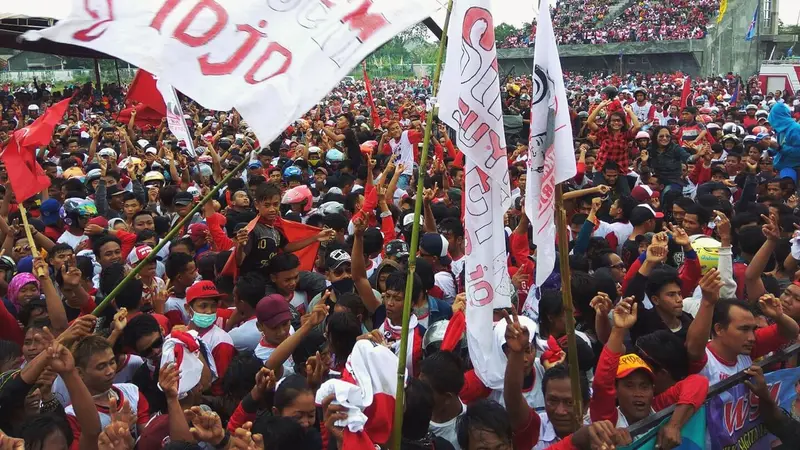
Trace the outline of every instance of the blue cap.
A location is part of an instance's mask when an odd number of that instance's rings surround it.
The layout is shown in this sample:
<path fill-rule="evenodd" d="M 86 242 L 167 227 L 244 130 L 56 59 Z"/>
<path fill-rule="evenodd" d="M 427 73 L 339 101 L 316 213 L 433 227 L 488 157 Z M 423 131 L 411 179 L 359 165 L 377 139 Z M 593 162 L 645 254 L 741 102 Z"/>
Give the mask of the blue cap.
<path fill-rule="evenodd" d="M 780 170 L 779 174 L 779 178 L 781 179 L 786 178 L 790 178 L 796 185 L 797 181 L 797 174 L 795 169 L 793 168 L 785 168 Z"/>
<path fill-rule="evenodd" d="M 262 168 L 263 166 L 261 162 L 257 160 L 254 160 L 248 164 L 248 168 L 251 169 Z"/>
<path fill-rule="evenodd" d="M 771 135 L 770 133 L 758 133 L 756 136 L 756 141 L 759 142 L 764 139 L 772 136 Z"/>
<path fill-rule="evenodd" d="M 25 272 L 29 273 L 33 273 L 33 256 L 27 256 L 17 261 L 17 273 L 21 273 Z"/>
<path fill-rule="evenodd" d="M 59 219 L 59 211 L 61 206 L 58 200 L 52 198 L 47 200 L 42 203 L 40 209 L 41 219 L 43 223 L 47 226 L 55 225 Z"/>

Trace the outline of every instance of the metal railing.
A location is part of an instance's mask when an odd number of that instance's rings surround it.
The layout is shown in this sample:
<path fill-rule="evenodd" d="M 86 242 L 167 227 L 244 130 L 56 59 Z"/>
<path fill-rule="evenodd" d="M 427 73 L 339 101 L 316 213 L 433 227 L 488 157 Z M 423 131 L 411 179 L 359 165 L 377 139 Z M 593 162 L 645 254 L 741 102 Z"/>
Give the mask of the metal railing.
<path fill-rule="evenodd" d="M 657 426 L 667 417 L 671 416 L 677 405 L 672 405 L 628 427 L 631 436 L 638 436 L 648 432 L 653 428 Z M 712 398 L 728 390 L 750 378 L 751 377 L 742 371 L 724 380 L 709 387 L 706 402 Z M 796 344 L 779 351 L 773 352 L 753 364 L 762 368 L 788 359 L 796 354 L 800 353 L 800 344 Z M 633 447 L 628 448 L 637 448 L 634 441 Z"/>

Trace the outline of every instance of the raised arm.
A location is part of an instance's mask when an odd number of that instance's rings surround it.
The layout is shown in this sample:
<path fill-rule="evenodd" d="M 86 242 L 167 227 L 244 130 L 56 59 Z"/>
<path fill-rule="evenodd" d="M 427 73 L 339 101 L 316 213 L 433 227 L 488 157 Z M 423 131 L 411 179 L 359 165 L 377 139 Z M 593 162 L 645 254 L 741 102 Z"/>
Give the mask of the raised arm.
<path fill-rule="evenodd" d="M 46 350 L 50 357 L 49 363 L 52 370 L 60 375 L 69 393 L 76 419 L 80 427 L 80 436 L 78 442 L 80 450 L 90 450 L 97 449 L 98 438 L 102 430 L 99 416 L 92 395 L 78 374 L 72 354 L 62 344 L 56 343 Z M 116 409 L 116 403 L 111 403 L 111 409 Z"/>
<path fill-rule="evenodd" d="M 747 295 L 747 300 L 751 302 L 757 301 L 766 291 L 761 276 L 777 246 L 778 242 L 781 238 L 776 216 L 771 216 L 760 215 L 766 224 L 762 226 L 762 232 L 766 238 L 766 240 L 753 257 L 745 272 L 745 284 Z"/>
<path fill-rule="evenodd" d="M 58 334 L 66 330 L 69 324 L 62 300 L 55 288 L 49 274 L 49 268 L 46 262 L 40 257 L 34 260 L 34 273 L 39 281 L 46 301 L 48 315 L 54 332 Z"/>
<path fill-rule="evenodd" d="M 370 283 L 367 277 L 365 259 L 363 249 L 363 236 L 367 225 L 365 217 L 358 217 L 353 221 L 354 229 L 353 244 L 351 258 L 351 269 L 353 281 L 356 289 L 362 301 L 371 315 L 381 304 L 375 296 Z"/>
<path fill-rule="evenodd" d="M 718 270 L 711 268 L 701 279 L 699 284 L 702 292 L 701 302 L 697 314 L 687 330 L 686 345 L 688 355 L 690 361 L 699 361 L 705 359 L 705 351 L 711 332 L 714 306 L 720 298 L 720 290 L 722 283 Z"/>
<path fill-rule="evenodd" d="M 587 119 L 586 124 L 592 132 L 596 131 L 600 128 L 596 123 L 596 118 L 600 111 L 610 104 L 610 101 L 604 100 L 592 111 Z"/>
<path fill-rule="evenodd" d="M 525 354 L 529 352 L 530 344 L 529 334 L 531 330 L 521 326 L 516 311 L 513 311 L 513 321 L 509 316 L 507 311 L 502 311 L 508 324 L 505 333 L 505 341 L 508 351 L 507 355 L 508 361 L 506 366 L 503 395 L 505 401 L 505 405 L 511 420 L 512 430 L 519 430 L 527 427 L 530 418 L 534 416 L 539 419 L 538 415 L 531 408 L 523 395 L 524 363 Z M 539 430 L 539 423 L 533 428 Z"/>
<path fill-rule="evenodd" d="M 322 323 L 327 316 L 329 307 L 326 302 L 327 298 L 330 294 L 326 292 L 319 303 L 314 308 L 314 309 L 303 318 L 301 327 L 293 334 L 284 340 L 270 355 L 267 361 L 264 362 L 264 367 L 274 371 L 277 374 L 282 374 L 283 363 L 290 357 L 297 347 L 313 329 Z"/>

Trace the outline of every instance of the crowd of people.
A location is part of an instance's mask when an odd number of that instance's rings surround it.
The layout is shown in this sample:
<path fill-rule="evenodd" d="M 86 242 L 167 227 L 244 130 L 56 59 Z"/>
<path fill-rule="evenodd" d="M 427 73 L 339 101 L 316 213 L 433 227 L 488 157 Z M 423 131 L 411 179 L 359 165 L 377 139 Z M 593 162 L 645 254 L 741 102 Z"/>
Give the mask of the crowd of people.
<path fill-rule="evenodd" d="M 613 2 L 608 0 L 594 0 L 583 2 L 577 2 L 569 0 L 560 0 L 556 5 L 551 14 L 553 18 L 553 28 L 558 43 L 563 44 L 582 43 L 582 40 L 571 38 L 574 36 L 580 36 L 596 28 L 599 23 L 603 21 Z"/>
<path fill-rule="evenodd" d="M 642 0 L 634 2 L 613 19 L 600 25 L 614 2 L 609 0 L 595 0 L 584 2 L 577 2 L 573 0 L 560 0 L 552 10 L 554 30 L 558 44 L 599 44 L 619 42 L 638 42 L 666 40 L 702 39 L 706 36 L 708 23 L 718 14 L 720 0 Z M 513 36 L 497 42 L 497 48 L 512 48 L 533 46 L 534 42 L 533 34 L 520 33 L 520 36 Z"/>
<path fill-rule="evenodd" d="M 14 131 L 34 123 L 59 99 L 72 97 L 72 104 L 36 157 L 51 186 L 19 204 L 5 165 L 1 166 L 0 243 L 0 449 L 324 449 L 343 448 L 359 422 L 374 443 L 387 449 L 389 435 L 373 409 L 343 404 L 342 382 L 357 383 L 375 355 L 397 366 L 404 302 L 411 301 L 402 449 L 600 449 L 631 442 L 627 427 L 674 403 L 677 409 L 658 435 L 658 449 L 675 448 L 681 441 L 680 428 L 704 402 L 710 386 L 744 369 L 768 419 L 766 425 L 787 449 L 796 446 L 798 423 L 778 410 L 753 359 L 797 341 L 800 317 L 798 168 L 800 163 L 800 102 L 785 92 L 764 92 L 754 79 L 732 99 L 739 77 L 694 78 L 690 95 L 682 100 L 683 74 L 566 74 L 578 174 L 564 185 L 568 224 L 570 285 L 562 285 L 558 264 L 548 280 L 535 280 L 536 253 L 524 207 L 531 95 L 529 77 L 510 78 L 502 87 L 506 122 L 518 119 L 521 127 L 505 129 L 513 203 L 505 215 L 508 267 L 514 290 L 511 307 L 495 310 L 494 337 L 506 363 L 502 389 L 484 386 L 470 359 L 465 312 L 464 158 L 449 129 L 426 111 L 430 80 L 373 80 L 375 116 L 368 106 L 363 82 L 343 83 L 272 142 L 260 142 L 236 111 L 210 111 L 184 97 L 185 120 L 195 141 L 178 141 L 165 122 L 118 121 L 125 100 L 124 86 L 70 86 L 59 93 L 44 84 L 0 89 L 0 143 L 7 148 Z M 572 397 L 562 291 L 570 288 L 576 312 L 580 399 Z M 423 210 L 415 271 L 407 270 L 416 202 Z M 419 168 L 424 121 L 435 120 L 429 165 Z M 192 208 L 215 187 L 221 189 L 195 213 Z M 584 420 L 575 421 L 572 405 L 582 401 Z M 421 198 L 414 195 L 419 176 L 426 187 Z"/>

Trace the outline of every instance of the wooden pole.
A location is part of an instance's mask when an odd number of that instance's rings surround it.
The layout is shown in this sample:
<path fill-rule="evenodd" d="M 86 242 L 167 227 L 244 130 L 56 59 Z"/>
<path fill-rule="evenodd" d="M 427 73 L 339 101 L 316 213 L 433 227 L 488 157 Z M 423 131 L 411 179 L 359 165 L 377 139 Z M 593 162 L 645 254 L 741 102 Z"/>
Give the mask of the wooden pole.
<path fill-rule="evenodd" d="M 557 183 L 556 188 L 556 229 L 558 245 L 563 307 L 564 311 L 568 348 L 567 353 L 573 403 L 573 410 L 575 423 L 578 428 L 583 422 L 582 396 L 581 391 L 575 330 L 574 309 L 571 291 L 571 279 L 569 265 L 569 239 L 566 233 L 567 228 L 566 211 L 564 207 L 562 185 Z"/>
<path fill-rule="evenodd" d="M 94 60 L 94 69 L 95 75 L 96 89 L 100 91 L 102 91 L 101 78 L 100 70 L 99 61 L 96 57 Z"/>
<path fill-rule="evenodd" d="M 433 121 L 437 114 L 436 105 L 431 104 L 431 110 L 427 112 L 423 145 L 420 158 L 412 233 L 408 262 L 408 273 L 404 296 L 403 317 L 401 336 L 401 342 L 398 357 L 396 396 L 391 449 L 400 450 L 401 446 L 403 415 L 404 411 L 404 387 L 408 342 L 410 315 L 413 300 L 412 295 L 417 251 L 419 242 L 420 224 L 419 224 L 422 211 L 425 171 L 432 132 Z M 432 91 L 432 99 L 436 97 L 438 89 L 442 65 L 445 53 L 448 30 L 453 0 L 449 0 L 433 76 Z"/>
<path fill-rule="evenodd" d="M 30 247 L 33 258 L 39 258 L 39 253 L 31 232 L 27 216 L 27 211 L 23 204 L 25 201 L 18 201 L 18 205 L 27 239 L 29 242 Z M 41 277 L 45 275 L 42 269 L 38 267 L 38 277 Z"/>
<path fill-rule="evenodd" d="M 114 59 L 114 63 L 117 77 L 118 85 L 120 87 L 122 86 L 119 68 L 117 59 Z"/>
<path fill-rule="evenodd" d="M 126 276 L 103 300 L 92 312 L 92 315 L 96 316 L 104 310 L 107 306 L 124 288 L 129 281 L 138 275 L 147 263 L 154 261 L 159 252 L 186 224 L 203 206 L 206 203 L 212 199 L 221 188 L 226 185 L 228 181 L 245 168 L 250 161 L 249 156 L 246 156 L 240 164 L 230 172 L 204 197 L 199 201 L 185 217 L 176 224 L 158 244 L 149 255 L 132 269 Z"/>

